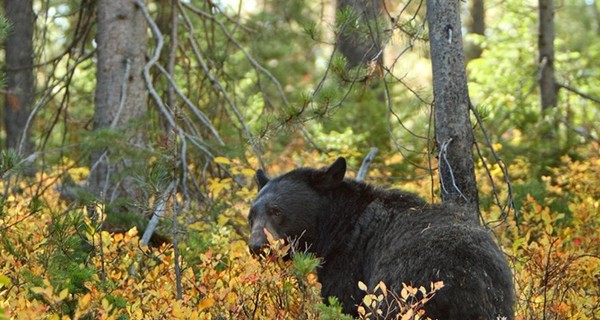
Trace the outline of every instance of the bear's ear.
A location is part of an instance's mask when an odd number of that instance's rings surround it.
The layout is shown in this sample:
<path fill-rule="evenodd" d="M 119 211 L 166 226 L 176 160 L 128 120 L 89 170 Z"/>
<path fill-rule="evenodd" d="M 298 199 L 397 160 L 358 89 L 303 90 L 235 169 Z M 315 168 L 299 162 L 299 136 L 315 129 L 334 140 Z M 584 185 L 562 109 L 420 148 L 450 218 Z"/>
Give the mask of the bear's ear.
<path fill-rule="evenodd" d="M 255 174 L 255 180 L 258 186 L 259 191 L 260 190 L 269 182 L 269 178 L 267 177 L 265 173 L 262 169 L 258 169 Z"/>
<path fill-rule="evenodd" d="M 346 161 L 344 157 L 339 157 L 333 164 L 316 172 L 314 177 L 315 187 L 322 189 L 330 189 L 338 187 L 343 181 L 345 175 L 346 169 Z"/>

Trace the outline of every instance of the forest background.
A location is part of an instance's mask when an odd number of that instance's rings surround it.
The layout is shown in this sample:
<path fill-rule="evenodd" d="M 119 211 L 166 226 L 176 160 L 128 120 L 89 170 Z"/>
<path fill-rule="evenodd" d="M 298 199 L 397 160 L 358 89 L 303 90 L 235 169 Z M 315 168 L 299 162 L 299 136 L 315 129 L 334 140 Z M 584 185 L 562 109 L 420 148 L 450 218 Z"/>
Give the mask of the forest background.
<path fill-rule="evenodd" d="M 345 155 L 354 174 L 373 147 L 379 149 L 366 176 L 366 182 L 415 192 L 432 202 L 441 202 L 434 128 L 433 81 L 425 1 L 295 1 L 179 1 L 5 0 L 0 29 L 5 55 L 2 64 L 3 95 L 0 175 L 0 318 L 15 319 L 51 318 L 118 319 L 198 318 L 203 319 L 343 319 L 335 302 L 323 305 L 314 271 L 319 261 L 312 256 L 297 254 L 292 261 L 251 259 L 247 247 L 247 210 L 256 190 L 253 184 L 254 170 L 263 166 L 272 176 L 300 166 L 321 166 Z M 475 149 L 474 160 L 482 222 L 494 233 L 515 273 L 517 319 L 600 319 L 600 5 L 594 0 L 547 1 L 479 0 L 460 3 Z M 407 288 L 400 297 L 405 319 L 418 318 L 416 295 L 431 288 Z M 377 302 L 385 288 L 363 288 L 370 293 L 360 307 L 362 317 L 378 312 Z"/>

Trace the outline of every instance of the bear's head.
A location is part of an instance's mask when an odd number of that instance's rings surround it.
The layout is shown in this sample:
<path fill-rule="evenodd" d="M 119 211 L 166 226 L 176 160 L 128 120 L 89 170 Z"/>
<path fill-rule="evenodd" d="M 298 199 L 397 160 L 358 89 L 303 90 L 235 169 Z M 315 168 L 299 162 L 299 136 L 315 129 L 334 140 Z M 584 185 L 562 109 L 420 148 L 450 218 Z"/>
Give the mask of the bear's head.
<path fill-rule="evenodd" d="M 318 230 L 318 216 L 327 209 L 328 202 L 325 196 L 330 191 L 340 186 L 343 181 L 346 170 L 346 162 L 344 158 L 338 158 L 331 166 L 319 169 L 305 168 L 296 169 L 270 180 L 262 170 L 257 170 L 255 177 L 259 192 L 252 205 L 249 215 L 249 223 L 251 230 L 249 245 L 250 251 L 254 254 L 260 254 L 263 248 L 268 245 L 266 231 L 270 233 L 274 239 L 283 239 L 289 243 L 293 243 L 297 250 L 310 251 Z"/>

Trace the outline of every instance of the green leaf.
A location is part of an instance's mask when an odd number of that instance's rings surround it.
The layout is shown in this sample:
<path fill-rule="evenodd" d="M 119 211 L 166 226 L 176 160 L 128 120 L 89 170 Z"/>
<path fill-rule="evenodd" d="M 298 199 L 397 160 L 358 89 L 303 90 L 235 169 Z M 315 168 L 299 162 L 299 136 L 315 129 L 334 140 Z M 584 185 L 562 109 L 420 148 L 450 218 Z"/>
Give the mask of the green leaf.
<path fill-rule="evenodd" d="M 4 287 L 5 286 L 9 286 L 11 283 L 10 279 L 4 275 L 2 274 L 0 274 L 0 288 Z"/>

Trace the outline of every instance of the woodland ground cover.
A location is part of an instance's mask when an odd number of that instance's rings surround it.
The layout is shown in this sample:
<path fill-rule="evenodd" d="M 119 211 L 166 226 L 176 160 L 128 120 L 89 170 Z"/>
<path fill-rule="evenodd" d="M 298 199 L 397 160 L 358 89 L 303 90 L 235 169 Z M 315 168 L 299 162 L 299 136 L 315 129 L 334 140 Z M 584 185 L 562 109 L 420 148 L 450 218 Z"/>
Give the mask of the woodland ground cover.
<path fill-rule="evenodd" d="M 245 240 L 247 233 L 245 217 L 254 188 L 250 179 L 253 171 L 234 159 L 222 158 L 222 162 L 247 182 L 243 187 L 236 187 L 232 181 L 214 180 L 211 191 L 223 209 L 216 219 L 199 219 L 190 225 L 178 243 L 178 258 L 171 243 L 152 248 L 139 246 L 140 234 L 136 228 L 120 233 L 109 233 L 100 229 L 103 220 L 102 207 L 95 208 L 95 216 L 90 216 L 90 208 L 61 200 L 52 177 L 39 175 L 16 186 L 21 191 L 3 200 L 1 217 L 0 292 L 1 318 L 151 319 L 166 318 L 230 319 L 257 319 L 266 317 L 274 319 L 311 318 L 335 319 L 342 317 L 336 305 L 326 306 L 321 303 L 318 283 L 314 271 L 319 261 L 313 257 L 298 254 L 292 261 L 254 259 L 249 254 Z M 599 145 L 593 144 L 580 151 L 581 159 L 575 160 L 565 155 L 556 167 L 523 197 L 518 209 L 518 218 L 508 217 L 497 221 L 499 212 L 483 210 L 485 218 L 513 267 L 518 298 L 517 319 L 592 319 L 600 317 L 599 257 L 600 229 L 600 169 Z M 532 183 L 528 179 L 530 165 L 524 159 L 508 167 L 515 186 Z M 357 283 L 370 293 L 360 307 L 362 316 L 378 310 L 375 302 L 385 291 L 385 287 L 369 288 Z M 411 295 L 418 295 L 419 288 L 407 288 L 399 299 L 404 303 L 406 319 L 419 318 Z M 422 179 L 406 183 L 392 183 L 392 187 L 399 187 L 423 194 L 430 192 L 430 180 Z M 382 163 L 372 168 L 369 180 L 375 183 L 389 181 L 389 165 Z M 309 158 L 295 150 L 272 171 L 283 172 L 295 166 L 293 159 Z M 182 219 L 193 212 L 174 214 L 170 212 L 163 219 Z M 481 180 L 482 200 L 489 196 L 490 186 Z M 72 173 L 85 176 L 85 168 L 72 168 Z M 316 166 L 319 162 L 316 157 L 303 163 Z M 276 244 L 272 250 L 285 253 L 286 248 Z M 421 289 L 435 297 L 435 287 Z M 179 272 L 175 270 L 174 260 L 179 258 Z M 492 168 L 492 174 L 501 174 Z"/>
<path fill-rule="evenodd" d="M 353 10 L 337 8 L 333 1 L 257 1 L 241 1 L 178 1 L 6 0 L 29 14 L 17 24 L 0 11 L 0 36 L 6 48 L 18 49 L 26 40 L 31 42 L 30 60 L 16 68 L 1 59 L 4 106 L 0 115 L 11 127 L 24 130 L 8 111 L 22 111 L 19 121 L 27 121 L 29 129 L 23 137 L 2 125 L 0 144 L 20 146 L 0 152 L 0 319 L 158 319 L 167 318 L 230 319 L 342 319 L 338 305 L 324 306 L 314 271 L 320 261 L 314 257 L 298 254 L 291 261 L 254 259 L 248 254 L 246 214 L 257 189 L 252 181 L 255 168 L 264 167 L 272 176 L 303 165 L 320 167 L 340 156 L 348 158 L 351 175 L 357 171 L 367 150 L 375 146 L 380 150 L 367 175 L 367 181 L 379 186 L 400 188 L 419 194 L 431 202 L 440 202 L 437 158 L 441 154 L 435 137 L 431 55 L 425 1 L 385 2 L 385 13 L 367 24 Z M 600 149 L 599 142 L 600 104 L 600 4 L 594 0 L 554 1 L 556 107 L 543 108 L 537 81 L 545 64 L 538 60 L 538 6 L 549 1 L 485 0 L 485 32 L 472 31 L 468 19 L 476 20 L 469 5 L 484 2 L 472 0 L 464 8 L 465 42 L 480 52 L 467 60 L 467 76 L 476 154 L 474 158 L 482 220 L 495 235 L 514 271 L 518 298 L 516 319 L 600 319 Z M 132 11 L 147 10 L 137 18 L 149 27 L 113 34 L 113 39 L 125 34 L 137 40 L 147 37 L 147 48 L 108 67 L 99 65 L 98 56 L 98 4 L 111 5 L 118 13 L 128 4 Z M 371 63 L 348 70 L 348 58 L 336 51 L 339 34 L 355 34 L 354 41 L 375 39 L 385 46 L 382 65 Z M 397 299 L 406 319 L 419 318 L 418 307 L 443 287 L 434 282 L 426 288 L 405 288 Z M 360 289 L 370 293 L 359 308 L 361 317 L 386 317 L 378 302 L 388 293 L 384 283 L 373 289 L 357 283 Z M 9 85 L 19 73 L 28 73 L 31 105 L 22 104 Z M 123 71 L 111 90 L 98 91 L 99 70 Z M 151 248 L 139 244 L 150 219 L 161 215 Z M 124 111 L 140 111 L 140 105 L 128 101 L 127 96 L 152 98 L 140 104 L 148 111 L 142 117 Z M 93 155 L 106 162 L 106 176 L 91 174 L 101 161 L 92 161 Z M 104 112 L 94 98 L 116 99 L 104 106 L 121 109 Z M 115 183 L 115 193 L 93 191 L 94 180 L 96 187 Z M 144 72 L 126 68 L 133 61 L 145 61 Z M 23 28 L 31 39 L 7 38 Z M 275 242 L 274 258 L 288 250 Z M 96 120 L 111 127 L 94 126 Z"/>

